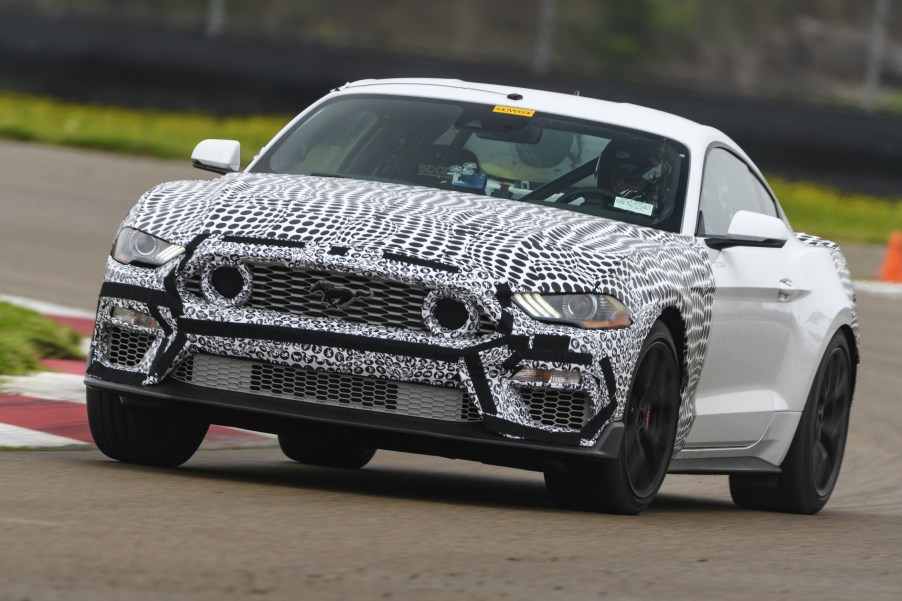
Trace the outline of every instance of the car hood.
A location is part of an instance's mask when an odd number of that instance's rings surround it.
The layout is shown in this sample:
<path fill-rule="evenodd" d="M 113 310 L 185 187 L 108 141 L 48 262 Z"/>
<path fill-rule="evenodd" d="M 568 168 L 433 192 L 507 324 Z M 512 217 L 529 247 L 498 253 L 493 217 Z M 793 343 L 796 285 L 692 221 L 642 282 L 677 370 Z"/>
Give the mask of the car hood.
<path fill-rule="evenodd" d="M 146 193 L 124 223 L 173 242 L 186 243 L 198 235 L 285 238 L 306 243 L 381 250 L 453 265 L 464 271 L 477 270 L 521 290 L 560 291 L 599 289 L 622 259 L 636 252 L 662 252 L 665 246 L 691 247 L 691 238 L 552 207 L 430 188 L 339 178 L 261 174 L 236 174 L 210 181 L 186 181 L 163 184 Z"/>

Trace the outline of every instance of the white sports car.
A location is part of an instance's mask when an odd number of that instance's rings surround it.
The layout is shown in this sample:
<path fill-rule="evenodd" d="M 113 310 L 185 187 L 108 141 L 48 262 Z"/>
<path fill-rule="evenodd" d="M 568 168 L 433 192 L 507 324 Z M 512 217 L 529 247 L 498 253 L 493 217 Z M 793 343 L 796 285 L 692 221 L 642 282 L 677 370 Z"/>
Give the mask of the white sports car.
<path fill-rule="evenodd" d="M 147 192 L 127 216 L 114 242 L 100 296 L 86 385 L 90 425 L 99 449 L 121 462 L 176 466 L 192 457 L 211 422 L 275 433 L 286 456 L 306 464 L 362 468 L 379 448 L 451 457 L 543 471 L 550 495 L 564 507 L 634 514 L 649 506 L 667 473 L 729 474 L 732 497 L 742 507 L 812 513 L 821 510 L 834 488 L 842 459 L 859 355 L 855 302 L 846 262 L 835 244 L 793 231 L 759 170 L 735 143 L 715 129 L 648 108 L 514 87 L 428 79 L 360 81 L 340 87 L 297 116 L 239 173 L 239 143 L 225 140 L 202 141 L 191 156 L 196 167 L 225 174 L 216 180 L 165 183 Z"/>

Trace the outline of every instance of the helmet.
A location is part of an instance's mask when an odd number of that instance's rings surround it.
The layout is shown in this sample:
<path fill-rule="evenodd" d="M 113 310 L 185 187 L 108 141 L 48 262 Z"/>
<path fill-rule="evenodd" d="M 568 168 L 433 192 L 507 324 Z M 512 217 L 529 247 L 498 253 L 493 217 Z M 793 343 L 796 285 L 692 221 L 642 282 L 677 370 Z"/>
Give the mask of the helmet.
<path fill-rule="evenodd" d="M 615 196 L 652 204 L 651 216 L 656 223 L 666 218 L 673 212 L 672 198 L 667 202 L 674 184 L 674 172 L 671 162 L 673 151 L 664 141 L 645 138 L 631 137 L 612 140 L 603 150 L 599 158 L 597 173 L 597 187 L 611 191 Z"/>

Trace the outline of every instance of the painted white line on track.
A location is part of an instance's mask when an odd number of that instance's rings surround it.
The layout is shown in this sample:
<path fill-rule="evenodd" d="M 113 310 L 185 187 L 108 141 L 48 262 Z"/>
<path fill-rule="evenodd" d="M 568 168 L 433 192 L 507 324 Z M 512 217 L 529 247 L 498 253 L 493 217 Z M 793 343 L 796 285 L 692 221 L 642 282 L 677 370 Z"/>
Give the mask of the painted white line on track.
<path fill-rule="evenodd" d="M 0 446 L 14 448 L 34 448 L 61 447 L 77 445 L 87 445 L 85 442 L 36 430 L 28 429 L 2 423 L 0 423 Z"/>
<path fill-rule="evenodd" d="M 85 404 L 85 387 L 83 381 L 83 376 L 48 372 L 40 372 L 29 376 L 5 376 L 0 379 L 0 393 L 12 394 L 46 400 Z M 59 445 L 44 445 L 36 443 L 28 444 L 18 444 L 15 437 L 7 439 L 4 431 L 0 429 L 0 446 L 16 447 L 21 446 L 61 446 Z M 277 436 L 272 434 L 229 427 L 230 430 L 236 430 L 254 435 L 264 439 L 276 440 Z M 67 444 L 82 444 L 78 441 L 65 439 Z"/>
<path fill-rule="evenodd" d="M 81 309 L 38 300 L 14 295 L 0 294 L 0 301 L 4 301 L 33 310 L 39 313 L 64 317 L 69 317 L 91 319 L 95 317 L 95 313 Z"/>
<path fill-rule="evenodd" d="M 902 283 L 897 283 L 874 281 L 855 280 L 853 284 L 855 288 L 856 292 L 872 294 L 884 296 L 897 297 L 902 297 Z"/>
<path fill-rule="evenodd" d="M 84 376 L 49 372 L 40 372 L 29 376 L 6 376 L 0 377 L 0 392 L 4 393 L 49 400 L 71 402 L 85 404 L 85 387 L 83 382 Z"/>
<path fill-rule="evenodd" d="M 266 432 L 253 431 L 240 428 L 232 428 L 232 429 L 256 435 L 267 439 L 276 440 L 278 437 L 278 435 Z"/>

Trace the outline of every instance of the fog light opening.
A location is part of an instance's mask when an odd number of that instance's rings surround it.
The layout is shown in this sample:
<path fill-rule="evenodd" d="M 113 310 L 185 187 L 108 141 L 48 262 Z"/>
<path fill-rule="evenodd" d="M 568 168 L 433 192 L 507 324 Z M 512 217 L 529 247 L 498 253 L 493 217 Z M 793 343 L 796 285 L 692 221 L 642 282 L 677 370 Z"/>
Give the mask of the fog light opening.
<path fill-rule="evenodd" d="M 210 277 L 210 282 L 213 288 L 224 298 L 228 300 L 236 299 L 241 293 L 245 284 L 243 275 L 241 271 L 238 267 L 230 265 L 226 265 L 213 270 Z"/>
<path fill-rule="evenodd" d="M 127 308 L 119 307 L 115 307 L 112 312 L 112 317 L 124 323 L 135 326 L 156 330 L 160 329 L 160 325 L 156 319 L 146 313 Z"/>
<path fill-rule="evenodd" d="M 533 368 L 522 368 L 512 376 L 512 381 L 524 383 L 543 384 L 552 386 L 571 385 L 577 386 L 581 384 L 582 380 L 581 372 L 573 370 L 564 370 Z"/>

